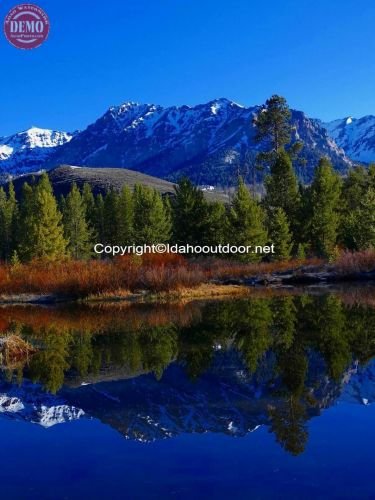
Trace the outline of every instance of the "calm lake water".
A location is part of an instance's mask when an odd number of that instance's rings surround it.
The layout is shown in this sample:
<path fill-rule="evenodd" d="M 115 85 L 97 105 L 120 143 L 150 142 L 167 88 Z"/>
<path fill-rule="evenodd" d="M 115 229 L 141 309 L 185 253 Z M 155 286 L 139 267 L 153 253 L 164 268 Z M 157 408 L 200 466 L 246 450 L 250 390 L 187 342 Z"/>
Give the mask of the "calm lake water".
<path fill-rule="evenodd" d="M 0 431 L 2 446 L 0 469 L 1 499 L 91 499 L 216 498 L 220 499 L 293 498 L 375 498 L 374 476 L 375 462 L 375 360 L 375 300 L 357 293 L 268 297 L 178 305 L 113 305 L 48 308 L 15 306 L 0 309 L 0 331 L 18 334 L 37 350 L 26 360 L 11 361 L 3 355 L 0 386 Z"/>

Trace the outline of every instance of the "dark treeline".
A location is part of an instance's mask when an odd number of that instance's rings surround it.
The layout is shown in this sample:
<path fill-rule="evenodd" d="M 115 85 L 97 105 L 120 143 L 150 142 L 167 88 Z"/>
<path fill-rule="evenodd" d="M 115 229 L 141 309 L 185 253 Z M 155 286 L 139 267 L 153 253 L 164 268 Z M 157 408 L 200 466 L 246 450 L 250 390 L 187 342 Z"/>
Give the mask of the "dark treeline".
<path fill-rule="evenodd" d="M 340 248 L 359 250 L 375 247 L 375 166 L 353 168 L 345 179 L 340 178 L 327 159 L 322 158 L 316 168 L 311 186 L 299 185 L 293 165 L 303 145 L 298 142 L 289 147 L 291 131 L 289 110 L 283 97 L 274 96 L 266 102 L 256 121 L 258 133 L 257 138 L 267 148 L 258 155 L 256 168 L 269 172 L 265 179 L 265 194 L 262 200 L 239 179 L 237 190 L 228 206 L 220 202 L 207 202 L 202 191 L 186 179 L 179 180 L 173 197 L 162 196 L 152 188 L 139 185 L 132 190 L 125 186 L 120 192 L 111 189 L 104 195 L 94 196 L 89 185 L 85 184 L 81 192 L 74 183 L 68 196 L 56 199 L 47 174 L 43 174 L 38 183 L 32 186 L 26 183 L 18 200 L 11 183 L 6 191 L 0 187 L 0 259 L 4 261 L 28 261 L 34 258 L 58 259 L 66 255 L 76 259 L 92 258 L 94 243 L 121 245 L 164 243 L 169 242 L 185 244 L 208 245 L 229 244 L 249 246 L 274 244 L 276 253 L 266 259 L 284 260 L 296 256 L 300 258 L 311 255 L 332 258 Z M 248 261 L 262 260 L 262 254 L 245 254 L 241 258 Z"/>

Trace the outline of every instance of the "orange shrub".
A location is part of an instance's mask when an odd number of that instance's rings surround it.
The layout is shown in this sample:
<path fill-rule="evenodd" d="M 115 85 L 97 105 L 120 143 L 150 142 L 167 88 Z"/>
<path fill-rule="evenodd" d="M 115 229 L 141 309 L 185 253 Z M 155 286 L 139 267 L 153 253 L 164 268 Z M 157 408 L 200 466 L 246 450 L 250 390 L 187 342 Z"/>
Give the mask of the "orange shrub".
<path fill-rule="evenodd" d="M 26 264 L 18 264 L 14 266 L 6 264 L 0 265 L 0 295 L 25 293 L 66 295 L 72 297 L 85 297 L 89 295 L 115 294 L 121 291 L 128 291 L 147 290 L 152 292 L 171 291 L 183 288 L 191 288 L 214 279 L 220 279 L 259 276 L 279 271 L 295 269 L 303 265 L 310 264 L 317 265 L 323 263 L 317 259 L 311 259 L 307 261 L 297 261 L 251 264 L 237 263 L 229 260 L 211 259 L 189 260 L 177 254 L 148 254 L 141 257 L 129 255 L 111 260 L 99 260 L 81 261 L 67 260 L 55 262 L 36 260 Z"/>
<path fill-rule="evenodd" d="M 365 250 L 356 252 L 344 251 L 339 255 L 334 264 L 336 268 L 339 272 L 349 273 L 362 272 L 375 271 L 375 249 L 369 249 Z"/>

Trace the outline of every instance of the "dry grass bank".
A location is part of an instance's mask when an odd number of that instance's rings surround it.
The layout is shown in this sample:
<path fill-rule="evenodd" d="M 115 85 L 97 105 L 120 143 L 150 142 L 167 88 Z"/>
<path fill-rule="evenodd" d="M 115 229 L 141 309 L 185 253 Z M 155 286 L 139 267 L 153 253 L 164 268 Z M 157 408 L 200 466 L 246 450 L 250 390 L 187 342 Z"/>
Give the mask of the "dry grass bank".
<path fill-rule="evenodd" d="M 128 256 L 106 261 L 75 261 L 71 260 L 52 262 L 36 260 L 27 264 L 20 264 L 13 266 L 6 264 L 0 265 L 0 297 L 18 294 L 32 294 L 68 296 L 74 298 L 97 297 L 107 297 L 130 298 L 136 292 L 144 291 L 152 293 L 177 292 L 183 294 L 213 280 L 240 277 L 253 277 L 300 267 L 301 265 L 314 264 L 321 262 L 316 260 L 279 262 L 275 263 L 245 264 L 216 259 L 203 259 L 199 261 L 189 261 L 178 255 L 172 254 L 157 255 L 149 254 L 141 257 Z M 223 293 L 228 294 L 229 290 L 218 290 L 210 292 L 208 288 L 202 288 L 200 293 L 206 295 Z"/>

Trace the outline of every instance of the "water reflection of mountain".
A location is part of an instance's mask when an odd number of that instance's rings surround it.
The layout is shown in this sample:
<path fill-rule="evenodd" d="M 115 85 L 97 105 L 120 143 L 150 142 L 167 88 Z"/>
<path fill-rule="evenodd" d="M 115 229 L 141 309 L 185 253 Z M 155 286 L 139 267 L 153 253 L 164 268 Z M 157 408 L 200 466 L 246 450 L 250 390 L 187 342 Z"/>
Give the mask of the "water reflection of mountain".
<path fill-rule="evenodd" d="M 0 386 L 0 411 L 3 417 L 20 419 L 40 424 L 46 427 L 86 416 L 96 418 L 116 429 L 127 438 L 148 441 L 190 433 L 218 432 L 240 437 L 262 425 L 266 426 L 285 449 L 294 454 L 302 453 L 308 438 L 308 421 L 338 400 L 366 404 L 375 402 L 375 362 L 371 360 L 375 353 L 375 309 L 354 304 L 346 305 L 337 297 L 330 295 L 315 297 L 300 295 L 296 297 L 259 298 L 197 305 L 176 310 L 171 309 L 133 308 L 106 316 L 106 311 L 42 311 L 34 310 L 0 311 L 0 321 L 7 322 L 7 327 L 38 347 L 38 351 L 25 365 L 5 371 Z"/>
<path fill-rule="evenodd" d="M 65 392 L 66 399 L 70 404 L 84 409 L 85 413 L 95 417 L 115 428 L 128 438 L 146 441 L 173 436 L 183 433 L 217 432 L 235 436 L 242 436 L 262 425 L 272 425 L 273 415 L 281 418 L 286 406 L 289 402 L 281 388 L 280 380 L 274 378 L 272 355 L 267 359 L 259 371 L 251 377 L 235 352 L 217 354 L 210 370 L 194 381 L 189 378 L 181 365 L 173 364 L 166 370 L 161 380 L 157 381 L 153 375 L 144 375 L 132 380 L 109 382 L 87 386 Z M 375 363 L 357 372 L 356 368 L 345 374 L 345 382 L 335 383 L 326 378 L 321 361 L 317 359 L 306 384 L 309 401 L 301 405 L 298 425 L 303 429 L 308 419 L 319 414 L 321 410 L 334 404 L 343 390 L 345 398 L 358 403 L 375 401 L 375 386 L 373 385 L 375 373 Z M 361 391 L 362 383 L 365 391 Z"/>
<path fill-rule="evenodd" d="M 364 367 L 352 366 L 344 375 L 340 382 L 334 382 L 326 376 L 324 364 L 317 354 L 311 353 L 310 367 L 306 382 L 307 399 L 293 401 L 293 396 L 286 397 L 279 379 L 274 377 L 274 360 L 272 355 L 268 355 L 255 374 L 249 375 L 237 352 L 229 351 L 216 354 L 210 369 L 196 380 L 189 378 L 184 367 L 176 362 L 167 368 L 159 381 L 151 374 L 141 375 L 136 378 L 84 385 L 74 388 L 64 387 L 57 396 L 46 393 L 37 385 L 25 381 L 18 387 L 4 381 L 0 386 L 0 412 L 3 417 L 24 420 L 47 427 L 84 417 L 94 417 L 114 428 L 126 438 L 142 441 L 149 441 L 176 436 L 183 433 L 216 432 L 238 437 L 243 436 L 263 425 L 280 434 L 284 444 L 293 452 L 302 451 L 307 437 L 307 421 L 338 401 L 363 404 L 369 404 L 375 402 L 375 360 Z"/>

